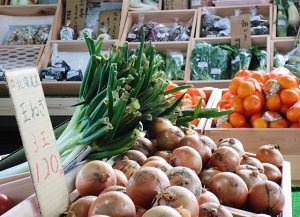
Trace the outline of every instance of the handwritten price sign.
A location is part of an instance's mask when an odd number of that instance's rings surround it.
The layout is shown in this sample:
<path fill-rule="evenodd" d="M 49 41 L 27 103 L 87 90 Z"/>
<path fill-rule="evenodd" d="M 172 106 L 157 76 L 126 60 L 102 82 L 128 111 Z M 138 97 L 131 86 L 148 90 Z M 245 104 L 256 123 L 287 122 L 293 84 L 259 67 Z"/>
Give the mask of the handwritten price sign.
<path fill-rule="evenodd" d="M 231 45 L 234 45 L 238 47 L 239 48 L 243 48 L 248 49 L 252 46 L 251 35 L 251 31 L 250 14 L 243 14 L 235 16 L 230 16 L 231 34 Z"/>
<path fill-rule="evenodd" d="M 27 159 L 29 164 L 39 206 L 41 216 L 47 217 L 52 216 L 58 216 L 65 210 L 69 203 L 69 197 L 67 187 L 65 181 L 63 169 L 61 163 L 51 122 L 38 72 L 36 68 L 26 68 L 22 69 L 18 69 L 5 71 L 5 75 L 13 104 L 14 106 L 16 117 Z"/>

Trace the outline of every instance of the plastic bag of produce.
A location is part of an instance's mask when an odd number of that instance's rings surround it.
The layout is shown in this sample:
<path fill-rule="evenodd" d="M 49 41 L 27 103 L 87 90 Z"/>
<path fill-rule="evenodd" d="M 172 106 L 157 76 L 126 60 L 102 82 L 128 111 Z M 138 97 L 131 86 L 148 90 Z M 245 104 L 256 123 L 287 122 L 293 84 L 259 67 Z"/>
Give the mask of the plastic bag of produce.
<path fill-rule="evenodd" d="M 32 5 L 37 4 L 38 0 L 11 0 L 10 3 L 10 5 Z"/>
<path fill-rule="evenodd" d="M 177 50 L 167 50 L 166 53 L 166 67 L 165 74 L 166 72 L 166 77 L 171 80 L 183 80 L 184 76 L 185 62 L 185 57 L 183 53 Z"/>

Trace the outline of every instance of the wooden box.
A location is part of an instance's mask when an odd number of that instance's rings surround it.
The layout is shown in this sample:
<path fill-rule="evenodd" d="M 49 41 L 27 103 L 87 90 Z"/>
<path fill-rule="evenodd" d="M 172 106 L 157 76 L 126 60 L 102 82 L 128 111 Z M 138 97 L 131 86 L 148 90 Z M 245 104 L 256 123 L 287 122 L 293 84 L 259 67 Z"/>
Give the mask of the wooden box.
<path fill-rule="evenodd" d="M 224 88 L 228 88 L 229 82 L 231 81 L 230 79 L 220 80 L 191 80 L 191 74 L 190 55 L 196 43 L 205 41 L 210 43 L 214 45 L 215 44 L 226 43 L 230 44 L 231 40 L 231 37 L 215 37 L 213 38 L 196 38 L 191 41 L 187 58 L 185 76 L 186 74 L 185 80 L 187 83 L 194 84 L 201 87 L 209 87 Z M 259 49 L 264 50 L 267 52 L 267 60 L 271 59 L 270 58 L 269 56 L 270 54 L 270 45 L 269 47 L 270 41 L 270 37 L 268 36 L 251 36 L 252 46 L 258 46 Z M 268 60 L 267 63 L 266 70 L 269 71 L 270 69 L 270 64 Z"/>
<path fill-rule="evenodd" d="M 38 206 L 32 183 L 30 176 L 25 176 L 24 178 L 20 177 L 16 180 L 12 181 L 12 180 L 4 183 L 0 181 L 0 191 L 6 193 L 12 197 L 12 199 L 16 200 L 18 204 L 13 208 L 1 216 L 4 217 L 8 217 L 15 216 L 22 217 L 35 216 L 39 216 Z M 285 197 L 285 206 L 283 212 L 276 217 L 292 217 L 291 185 L 290 163 L 285 160 L 282 168 L 282 179 L 281 186 L 283 190 Z M 71 202 L 75 201 L 78 197 L 78 193 L 75 188 L 75 179 L 78 172 L 83 164 L 80 165 L 67 174 L 65 176 L 69 192 L 69 197 Z M 252 217 L 256 214 L 241 210 L 227 207 L 233 215 L 235 217 Z M 13 189 L 13 191 L 10 190 Z"/>
<path fill-rule="evenodd" d="M 258 148 L 259 147 L 266 144 L 277 144 L 280 146 L 280 150 L 283 155 L 285 160 L 291 161 L 291 174 L 292 180 L 300 180 L 299 170 L 300 158 L 299 160 L 300 150 L 299 145 L 300 141 L 300 137 L 298 136 L 300 132 L 299 128 L 215 128 L 213 125 L 213 120 L 209 118 L 204 129 L 204 134 L 212 138 L 216 142 L 223 138 L 233 137 L 240 140 L 243 143 L 245 151 L 255 153 Z M 219 89 L 214 101 L 213 105 L 214 109 L 223 94 L 229 90 L 227 89 Z"/>
<path fill-rule="evenodd" d="M 189 10 L 175 10 L 153 11 L 147 11 L 143 12 L 144 19 L 144 23 L 149 22 L 147 21 L 152 21 L 164 24 L 172 24 L 176 21 L 175 18 L 178 18 L 180 23 L 181 22 L 185 23 L 191 20 L 192 18 L 192 27 L 190 35 L 190 40 L 194 37 L 197 18 L 197 10 L 191 9 L 187 9 Z M 126 41 L 127 36 L 130 30 L 133 25 L 138 23 L 139 15 L 141 14 L 140 12 L 136 12 L 130 11 L 127 16 L 126 22 L 124 28 L 123 35 L 122 33 L 121 41 Z M 157 42 L 160 43 L 172 43 L 175 41 L 168 41 L 166 42 Z M 136 42 L 129 42 L 132 43 L 138 43 Z"/>
<path fill-rule="evenodd" d="M 222 17 L 227 17 L 234 16 L 235 14 L 235 10 L 239 9 L 242 12 L 239 14 L 250 14 L 251 9 L 254 7 L 257 9 L 257 15 L 263 15 L 269 22 L 269 36 L 271 35 L 273 26 L 272 25 L 272 4 L 264 4 L 256 5 L 253 3 L 244 6 L 240 5 L 236 6 L 235 4 L 230 6 L 206 7 L 202 7 L 198 9 L 198 17 L 195 37 L 197 38 L 202 37 L 203 25 L 202 27 L 203 11 L 204 9 L 213 10 L 214 13 L 215 11 L 215 15 Z"/>

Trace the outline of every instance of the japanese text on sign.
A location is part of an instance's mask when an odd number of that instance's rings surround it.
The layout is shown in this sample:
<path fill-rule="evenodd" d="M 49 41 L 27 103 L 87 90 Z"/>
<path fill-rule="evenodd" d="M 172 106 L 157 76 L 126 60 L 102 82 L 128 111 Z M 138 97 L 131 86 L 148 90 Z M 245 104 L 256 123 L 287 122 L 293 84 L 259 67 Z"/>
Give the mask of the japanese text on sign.
<path fill-rule="evenodd" d="M 15 110 L 16 117 L 26 155 L 29 165 L 33 182 L 35 189 L 41 216 L 59 216 L 66 208 L 69 202 L 68 195 L 68 190 L 65 182 L 63 170 L 61 163 L 52 126 L 49 115 L 45 98 L 37 69 L 35 68 L 24 68 L 5 71 L 5 75 L 10 94 Z"/>
<path fill-rule="evenodd" d="M 250 26 L 251 28 L 250 21 L 250 14 L 244 14 L 236 16 L 232 16 L 230 17 L 231 33 L 231 44 L 236 46 L 240 48 L 245 48 L 247 49 L 251 47 L 251 31 Z"/>

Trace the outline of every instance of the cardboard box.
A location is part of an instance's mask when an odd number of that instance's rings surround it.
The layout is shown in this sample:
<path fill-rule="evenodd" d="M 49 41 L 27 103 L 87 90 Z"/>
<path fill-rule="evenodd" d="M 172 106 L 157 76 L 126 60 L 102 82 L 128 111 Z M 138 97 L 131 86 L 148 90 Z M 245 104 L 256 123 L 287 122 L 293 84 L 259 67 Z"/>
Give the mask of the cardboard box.
<path fill-rule="evenodd" d="M 240 14 L 250 14 L 251 10 L 254 6 L 257 11 L 256 10 L 256 15 L 263 15 L 266 20 L 268 20 L 269 26 L 269 32 L 268 36 L 271 36 L 273 29 L 273 24 L 272 26 L 273 20 L 273 5 L 271 4 L 266 4 L 260 5 L 248 4 L 250 5 L 241 6 L 243 5 L 237 6 L 233 5 L 229 6 L 216 7 L 210 8 L 214 11 L 215 15 L 219 16 L 223 18 L 233 16 L 235 15 L 235 11 L 238 9 L 240 10 Z M 211 9 L 209 8 L 204 7 L 198 9 L 198 16 L 195 39 L 196 38 L 203 37 L 204 29 L 202 21 L 203 23 L 203 11 L 207 9 Z"/>
<path fill-rule="evenodd" d="M 231 42 L 231 37 L 215 37 L 211 38 L 196 38 L 191 41 L 187 57 L 185 74 L 186 76 L 184 80 L 188 83 L 196 85 L 202 87 L 207 87 L 224 88 L 228 88 L 230 80 L 231 79 L 219 80 L 191 80 L 191 72 L 192 74 L 190 63 L 190 55 L 196 43 L 205 41 L 214 44 L 226 43 L 230 44 Z M 252 46 L 257 45 L 259 49 L 265 50 L 267 53 L 267 60 L 271 59 L 270 58 L 270 37 L 268 36 L 251 36 Z M 270 63 L 271 62 L 267 61 L 267 65 L 266 67 L 268 72 L 270 69 Z"/>
<path fill-rule="evenodd" d="M 255 153 L 258 148 L 263 145 L 268 144 L 277 144 L 280 146 L 280 150 L 286 160 L 291 160 L 291 166 L 292 170 L 291 177 L 292 180 L 300 180 L 298 166 L 300 162 L 299 160 L 300 150 L 299 145 L 300 139 L 297 135 L 299 134 L 299 129 L 295 128 L 215 128 L 213 125 L 213 120 L 209 119 L 206 123 L 204 130 L 204 134 L 212 138 L 216 142 L 223 138 L 233 137 L 240 140 L 243 143 L 245 151 Z M 229 90 L 227 89 L 220 89 L 216 96 L 213 104 L 213 108 L 215 108 L 222 95 Z"/>
<path fill-rule="evenodd" d="M 149 22 L 147 21 L 152 21 L 165 24 L 172 24 L 175 22 L 175 18 L 178 18 L 180 22 L 186 23 L 190 21 L 192 18 L 192 27 L 190 36 L 190 40 L 194 37 L 196 24 L 197 16 L 197 10 L 193 10 L 189 9 L 190 10 L 175 10 L 153 11 L 147 11 L 143 12 L 144 19 L 144 23 Z M 128 14 L 121 39 L 122 42 L 126 41 L 127 36 L 130 30 L 133 25 L 138 23 L 140 14 L 140 12 L 136 12 L 130 11 Z M 166 41 L 168 42 L 163 42 L 166 43 L 175 43 L 172 41 Z M 129 42 L 132 43 L 134 42 Z"/>
<path fill-rule="evenodd" d="M 165 0 L 163 5 L 163 9 L 166 10 L 172 10 L 185 9 L 189 9 L 189 0 Z"/>

